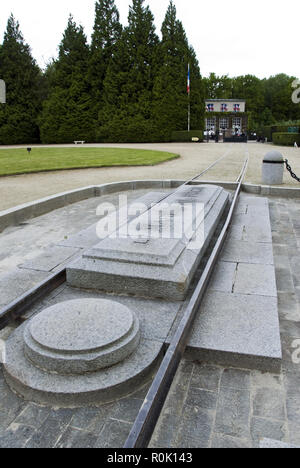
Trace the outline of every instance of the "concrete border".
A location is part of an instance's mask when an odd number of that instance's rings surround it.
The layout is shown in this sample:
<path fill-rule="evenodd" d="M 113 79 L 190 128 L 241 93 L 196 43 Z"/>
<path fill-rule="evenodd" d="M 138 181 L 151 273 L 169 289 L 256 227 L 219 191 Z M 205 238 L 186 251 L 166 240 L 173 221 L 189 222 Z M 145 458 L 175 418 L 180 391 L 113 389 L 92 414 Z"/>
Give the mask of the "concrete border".
<path fill-rule="evenodd" d="M 123 191 L 155 188 L 159 189 L 176 188 L 187 181 L 181 180 L 157 180 L 152 180 L 123 181 L 95 186 L 89 186 L 74 190 L 57 194 L 11 208 L 0 212 L 0 233 L 8 227 L 17 225 L 28 220 L 48 213 L 56 209 L 91 198 Z M 251 184 L 242 184 L 242 192 L 265 196 L 273 196 L 285 198 L 300 198 L 300 188 L 290 188 L 266 186 Z M 193 185 L 205 184 L 216 185 L 228 190 L 235 190 L 237 185 L 235 182 L 198 180 L 191 183 Z"/>
<path fill-rule="evenodd" d="M 8 227 L 17 225 L 25 221 L 48 213 L 56 209 L 62 208 L 71 204 L 79 202 L 93 197 L 97 197 L 123 191 L 153 188 L 171 188 L 171 181 L 152 180 L 130 181 L 112 183 L 95 186 L 89 186 L 43 198 L 35 201 L 26 203 L 0 212 L 0 232 L 1 232 Z"/>
<path fill-rule="evenodd" d="M 258 195 L 285 198 L 300 198 L 300 188 L 284 187 L 273 186 L 269 186 L 250 184 L 244 184 L 242 190 L 247 193 L 256 194 Z"/>

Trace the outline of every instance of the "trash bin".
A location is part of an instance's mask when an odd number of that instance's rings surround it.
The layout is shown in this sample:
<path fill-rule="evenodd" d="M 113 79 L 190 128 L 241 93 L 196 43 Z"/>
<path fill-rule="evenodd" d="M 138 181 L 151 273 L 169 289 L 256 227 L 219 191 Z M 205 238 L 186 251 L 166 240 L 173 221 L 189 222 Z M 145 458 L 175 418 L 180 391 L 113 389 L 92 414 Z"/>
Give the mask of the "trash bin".
<path fill-rule="evenodd" d="M 262 183 L 265 185 L 279 185 L 283 184 L 284 164 L 284 157 L 280 152 L 276 151 L 271 151 L 266 154 L 263 160 L 262 169 Z"/>

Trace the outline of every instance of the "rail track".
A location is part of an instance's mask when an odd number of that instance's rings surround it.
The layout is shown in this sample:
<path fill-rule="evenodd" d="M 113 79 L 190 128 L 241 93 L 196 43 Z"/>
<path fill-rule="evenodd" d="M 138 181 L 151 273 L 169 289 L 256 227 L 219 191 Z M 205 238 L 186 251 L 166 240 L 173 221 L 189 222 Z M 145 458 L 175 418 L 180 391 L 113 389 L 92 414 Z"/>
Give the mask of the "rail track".
<path fill-rule="evenodd" d="M 148 446 L 160 414 L 186 347 L 188 337 L 194 320 L 207 287 L 218 258 L 227 236 L 235 209 L 237 204 L 248 165 L 249 159 L 247 154 L 245 162 L 237 180 L 237 185 L 227 218 L 203 272 L 177 329 L 173 337 L 166 353 L 132 428 L 124 448 L 144 448 Z"/>
<path fill-rule="evenodd" d="M 26 311 L 38 301 L 61 285 L 66 281 L 66 268 L 62 267 L 53 274 L 44 280 L 12 302 L 0 309 L 0 331 L 12 321 L 23 315 Z M 196 181 L 211 169 L 217 165 L 229 155 L 230 149 L 203 171 L 187 181 L 172 192 L 175 193 L 184 185 L 188 185 Z M 168 193 L 155 203 L 160 203 L 168 197 L 171 193 Z M 239 177 L 237 181 L 238 183 Z"/>
<path fill-rule="evenodd" d="M 148 446 L 150 440 L 163 407 L 173 380 L 184 353 L 191 328 L 205 292 L 215 265 L 226 238 L 239 197 L 248 166 L 249 156 L 246 151 L 246 158 L 240 173 L 236 181 L 236 187 L 227 217 L 198 283 L 195 289 L 178 327 L 173 337 L 137 417 L 126 442 L 123 448 L 143 448 Z M 66 282 L 66 267 L 64 266 L 49 277 L 0 310 L 0 330 L 7 326 L 10 322 L 19 318 L 38 301 L 42 299 L 48 294 Z M 173 191 L 175 193 L 183 186 L 194 182 L 229 155 L 230 149 L 220 158 L 199 174 L 189 180 Z M 156 203 L 160 203 L 170 195 L 169 192 Z"/>

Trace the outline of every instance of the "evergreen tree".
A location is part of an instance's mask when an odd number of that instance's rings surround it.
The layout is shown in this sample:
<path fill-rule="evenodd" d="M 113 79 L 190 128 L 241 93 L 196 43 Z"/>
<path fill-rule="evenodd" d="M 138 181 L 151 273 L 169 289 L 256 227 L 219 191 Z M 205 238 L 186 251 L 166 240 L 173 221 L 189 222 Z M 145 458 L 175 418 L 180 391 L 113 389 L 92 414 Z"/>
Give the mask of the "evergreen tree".
<path fill-rule="evenodd" d="M 12 144 L 35 143 L 39 142 L 39 132 L 37 122 L 38 115 L 41 108 L 41 101 L 43 97 L 43 78 L 40 70 L 35 61 L 32 57 L 29 45 L 25 43 L 18 23 L 12 14 L 8 21 L 3 43 L 0 49 L 0 78 L 6 82 L 7 100 L 5 105 L 0 105 L 0 144 Z"/>
<path fill-rule="evenodd" d="M 99 139 L 103 141 L 151 141 L 152 137 L 151 107 L 154 78 L 156 71 L 157 49 L 159 40 L 155 32 L 154 18 L 148 6 L 144 6 L 144 0 L 134 0 L 129 12 L 128 26 L 124 29 L 120 39 L 117 43 L 115 51 L 110 63 L 104 83 L 104 98 L 103 107 L 100 113 L 100 123 Z"/>
<path fill-rule="evenodd" d="M 70 15 L 67 27 L 64 33 L 62 42 L 59 47 L 59 56 L 57 61 L 51 64 L 51 68 L 48 72 L 50 76 L 50 90 L 48 99 L 46 99 L 43 106 L 43 111 L 40 120 L 41 138 L 43 143 L 69 143 L 75 140 L 93 141 L 94 137 L 94 133 L 90 115 L 91 104 L 90 89 L 88 82 L 89 47 L 82 26 L 77 26 L 72 17 Z"/>
<path fill-rule="evenodd" d="M 160 55 L 161 65 L 155 80 L 154 91 L 153 116 L 157 127 L 160 131 L 160 138 L 165 139 L 169 139 L 172 131 L 177 130 L 183 130 L 187 129 L 188 114 L 188 106 L 190 103 L 191 109 L 191 129 L 203 129 L 204 101 L 203 88 L 198 64 L 194 50 L 190 47 L 182 24 L 176 17 L 176 8 L 171 0 L 168 8 L 165 19 L 162 26 L 162 40 L 160 46 Z M 188 96 L 187 87 L 188 65 L 190 65 L 191 89 L 190 96 Z"/>
<path fill-rule="evenodd" d="M 114 0 L 97 0 L 95 7 L 95 22 L 92 36 L 91 51 L 89 65 L 88 78 L 91 86 L 92 108 L 92 117 L 96 124 L 98 118 L 98 114 L 101 107 L 103 87 L 104 79 L 106 75 L 108 66 L 113 55 L 116 43 L 120 39 L 122 31 L 122 27 L 119 20 L 119 13 L 115 4 Z"/>

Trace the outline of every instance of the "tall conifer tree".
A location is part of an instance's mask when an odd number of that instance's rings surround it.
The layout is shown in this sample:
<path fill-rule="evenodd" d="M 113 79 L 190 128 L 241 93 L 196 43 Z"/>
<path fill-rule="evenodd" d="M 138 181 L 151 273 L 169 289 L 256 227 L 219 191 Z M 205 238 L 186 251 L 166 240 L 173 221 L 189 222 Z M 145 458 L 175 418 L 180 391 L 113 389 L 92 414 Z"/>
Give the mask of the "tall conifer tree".
<path fill-rule="evenodd" d="M 115 0 L 97 0 L 95 6 L 95 22 L 92 37 L 91 50 L 88 75 L 89 81 L 91 85 L 91 96 L 93 101 L 92 106 L 92 117 L 96 124 L 98 117 L 98 113 L 101 107 L 102 100 L 103 84 L 107 71 L 108 66 L 113 55 L 117 41 L 120 39 L 122 31 L 122 27 L 120 23 L 119 13 L 114 1 Z"/>
<path fill-rule="evenodd" d="M 75 140 L 93 141 L 94 135 L 90 114 L 91 105 L 90 88 L 88 81 L 88 73 L 89 49 L 82 25 L 78 27 L 70 15 L 67 27 L 64 33 L 62 42 L 59 47 L 59 56 L 57 61 L 52 65 L 51 78 L 51 88 L 48 99 L 44 103 L 43 110 L 40 121 L 41 135 L 43 143 L 69 143 Z"/>
<path fill-rule="evenodd" d="M 100 122 L 101 128 L 99 134 L 101 140 L 124 141 L 151 141 L 152 135 L 151 107 L 154 78 L 156 72 L 157 50 L 159 39 L 155 32 L 154 18 L 148 6 L 144 6 L 144 0 L 134 0 L 129 10 L 128 25 L 124 30 L 121 37 L 116 46 L 115 52 L 110 63 L 104 83 L 104 104 L 100 116 Z"/>
<path fill-rule="evenodd" d="M 161 64 L 155 80 L 154 90 L 153 113 L 153 117 L 160 131 L 160 138 L 168 140 L 173 130 L 186 130 L 188 123 L 188 108 L 189 102 L 191 107 L 191 129 L 203 129 L 204 100 L 201 77 L 198 64 L 194 50 L 189 45 L 182 23 L 177 19 L 176 12 L 176 7 L 171 0 L 162 27 L 162 40 L 160 44 L 160 50 Z M 190 65 L 191 89 L 189 97 L 187 91 L 187 85 L 188 67 Z"/>
<path fill-rule="evenodd" d="M 40 70 L 32 56 L 29 45 L 25 43 L 18 23 L 12 14 L 8 21 L 3 43 L 0 49 L 0 78 L 6 82 L 7 102 L 5 105 L 0 105 L 0 144 L 11 144 L 34 143 L 39 142 L 39 133 L 37 121 L 41 106 L 43 86 L 43 78 Z"/>

